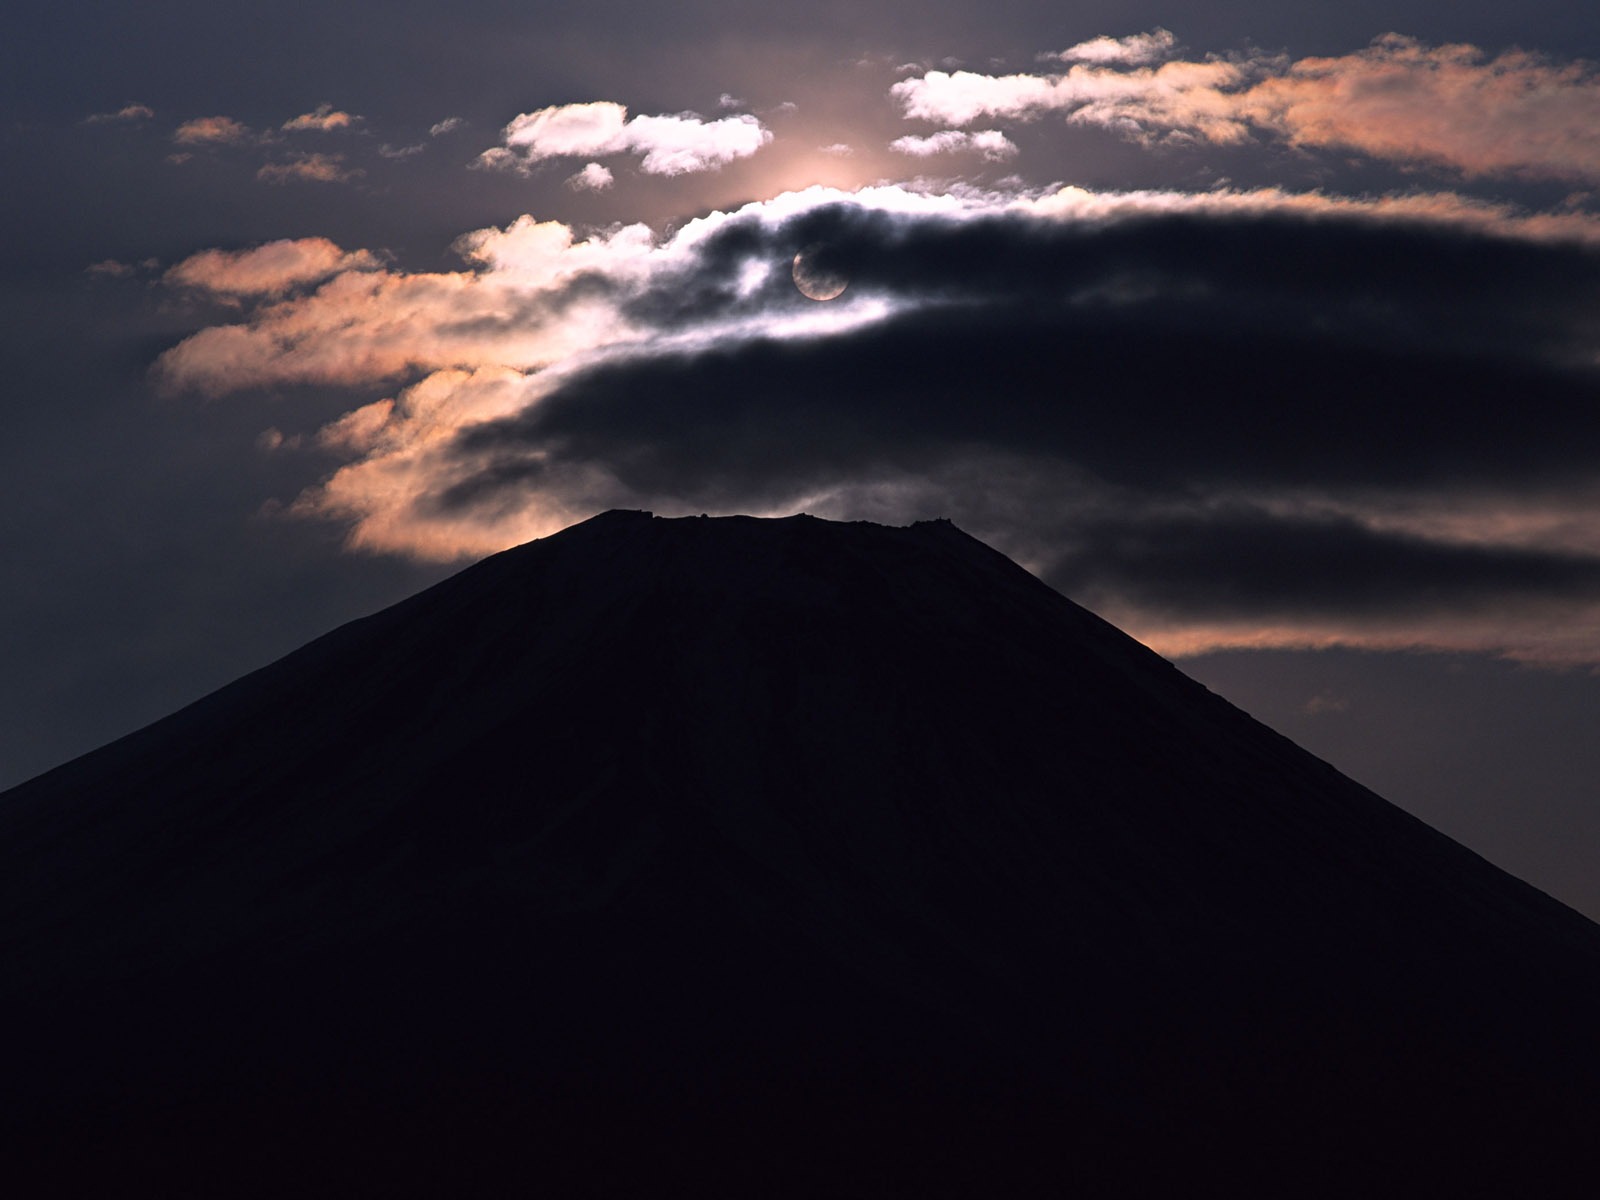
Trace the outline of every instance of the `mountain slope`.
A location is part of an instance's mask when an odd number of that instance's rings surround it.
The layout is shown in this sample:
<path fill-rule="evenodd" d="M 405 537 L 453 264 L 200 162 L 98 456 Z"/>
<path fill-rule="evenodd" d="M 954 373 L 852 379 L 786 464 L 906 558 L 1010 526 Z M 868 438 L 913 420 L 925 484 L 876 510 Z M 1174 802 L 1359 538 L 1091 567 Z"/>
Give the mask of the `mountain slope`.
<path fill-rule="evenodd" d="M 196 1190 L 390 1195 L 522 1186 L 564 1194 L 638 1195 L 687 1185 L 714 1194 L 1017 1195 L 1216 1188 L 1234 1194 L 1416 1194 L 1419 1189 L 1527 1186 L 1579 1167 L 1600 1101 L 1600 930 L 1307 756 L 947 522 L 909 527 L 612 513 L 488 560 L 398 606 L 343 628 L 153 726 L 0 796 L 0 919 L 14 1102 L 20 1154 L 39 1163 Z"/>

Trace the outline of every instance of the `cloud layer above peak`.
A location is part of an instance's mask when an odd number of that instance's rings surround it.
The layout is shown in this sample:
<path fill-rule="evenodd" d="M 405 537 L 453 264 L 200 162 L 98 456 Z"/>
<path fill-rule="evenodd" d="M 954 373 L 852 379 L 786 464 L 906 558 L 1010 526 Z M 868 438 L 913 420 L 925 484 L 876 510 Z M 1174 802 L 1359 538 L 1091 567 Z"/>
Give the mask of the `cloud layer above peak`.
<path fill-rule="evenodd" d="M 810 512 L 894 520 L 949 514 L 1159 646 L 1177 654 L 1228 645 L 1369 645 L 1475 649 L 1553 661 L 1600 661 L 1600 519 L 1600 374 L 1594 365 L 1600 222 L 1578 214 L 1532 217 L 1447 195 L 1365 200 L 1286 192 L 934 194 L 887 187 L 788 194 L 689 222 L 666 238 L 638 225 L 581 238 L 563 224 L 526 219 L 461 238 L 462 271 L 418 275 L 353 262 L 299 295 L 269 292 L 237 322 L 199 331 L 161 359 L 168 384 L 218 393 L 309 382 L 366 390 L 367 399 L 307 441 L 344 464 L 291 503 L 291 512 L 349 522 L 357 546 L 436 559 L 475 555 L 540 535 L 606 506 L 688 511 Z M 799 251 L 851 284 L 840 300 L 818 305 L 796 292 L 788 266 Z"/>

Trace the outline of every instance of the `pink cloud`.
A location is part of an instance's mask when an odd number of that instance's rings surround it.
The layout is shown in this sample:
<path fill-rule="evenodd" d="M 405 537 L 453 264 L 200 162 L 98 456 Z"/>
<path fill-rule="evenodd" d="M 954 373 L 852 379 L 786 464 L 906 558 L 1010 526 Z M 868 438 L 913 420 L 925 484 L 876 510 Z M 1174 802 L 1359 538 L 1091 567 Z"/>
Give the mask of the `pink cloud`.
<path fill-rule="evenodd" d="M 1522 172 L 1539 175 L 1600 179 L 1600 77 L 1588 63 L 1552 64 L 1534 55 L 1514 50 L 1490 59 L 1474 47 L 1457 45 L 1434 48 L 1391 34 L 1360 53 L 1336 58 L 1302 58 L 1284 73 L 1263 80 L 1241 98 L 1241 111 L 1252 121 L 1299 145 L 1344 147 L 1382 158 L 1436 162 L 1473 175 Z"/>
<path fill-rule="evenodd" d="M 346 112 L 333 109 L 331 104 L 323 103 L 314 110 L 297 116 L 281 125 L 282 130 L 291 132 L 302 131 L 330 131 L 348 128 L 361 119 Z"/>
<path fill-rule="evenodd" d="M 634 335 L 613 298 L 569 299 L 562 291 L 576 275 L 601 271 L 623 286 L 654 253 L 647 231 L 635 225 L 579 242 L 566 225 L 523 217 L 506 228 L 476 230 L 456 242 L 468 271 L 411 273 L 373 269 L 374 257 L 361 250 L 347 256 L 331 243 L 287 243 L 231 257 L 220 251 L 205 252 L 172 281 L 230 287 L 233 295 L 277 296 L 279 288 L 324 279 L 313 292 L 258 305 L 243 322 L 204 328 L 164 354 L 156 365 L 156 376 L 166 388 L 220 394 L 254 387 L 302 383 L 361 385 L 394 379 L 410 372 L 491 367 L 531 370 Z"/>
<path fill-rule="evenodd" d="M 1107 127 L 1137 140 L 1182 138 L 1228 144 L 1269 136 L 1297 146 L 1339 148 L 1394 161 L 1436 164 L 1470 175 L 1521 174 L 1600 180 L 1600 77 L 1589 63 L 1555 64 L 1535 55 L 1513 50 L 1491 58 L 1472 46 L 1432 47 L 1391 33 L 1358 53 L 1288 62 L 1278 59 L 1171 61 L 1156 67 L 1128 66 L 1140 60 L 1103 46 L 1091 58 L 1071 50 L 1075 64 L 1062 74 L 991 76 L 962 71 L 934 71 L 896 83 L 891 90 L 906 116 L 960 127 L 985 119 L 1027 120 L 1047 112 L 1061 112 L 1072 122 Z"/>

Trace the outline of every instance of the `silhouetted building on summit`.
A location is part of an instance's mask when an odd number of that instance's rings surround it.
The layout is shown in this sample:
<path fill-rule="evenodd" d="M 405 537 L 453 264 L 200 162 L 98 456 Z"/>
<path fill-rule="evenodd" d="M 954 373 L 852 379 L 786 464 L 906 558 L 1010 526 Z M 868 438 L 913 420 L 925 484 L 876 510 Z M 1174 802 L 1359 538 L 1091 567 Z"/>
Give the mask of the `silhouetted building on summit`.
<path fill-rule="evenodd" d="M 1556 1195 L 1594 1166 L 1600 1115 L 1600 929 L 1347 780 L 946 521 L 895 528 L 803 518 L 670 520 L 619 511 L 494 557 L 390 609 L 352 623 L 156 724 L 0 796 L 0 990 L 7 1178 L 51 1178 L 55 1194 L 1001 1197 Z"/>

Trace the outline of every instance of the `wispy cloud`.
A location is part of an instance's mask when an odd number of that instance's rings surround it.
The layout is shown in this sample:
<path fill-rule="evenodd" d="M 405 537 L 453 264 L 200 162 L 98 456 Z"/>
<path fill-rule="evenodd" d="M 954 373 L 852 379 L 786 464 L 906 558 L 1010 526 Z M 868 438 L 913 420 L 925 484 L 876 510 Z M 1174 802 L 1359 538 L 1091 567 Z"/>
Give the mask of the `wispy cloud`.
<path fill-rule="evenodd" d="M 85 118 L 85 123 L 136 122 L 154 118 L 154 110 L 141 103 L 131 102 L 112 112 L 95 113 Z"/>
<path fill-rule="evenodd" d="M 95 278 L 106 279 L 120 279 L 132 277 L 137 273 L 137 268 L 132 264 L 113 259 L 106 259 L 94 263 L 85 268 L 85 273 Z"/>
<path fill-rule="evenodd" d="M 553 106 L 517 116 L 502 131 L 503 144 L 484 152 L 478 161 L 485 167 L 526 171 L 544 160 L 568 157 L 595 158 L 624 153 L 640 156 L 639 169 L 647 174 L 677 175 L 714 169 L 752 154 L 772 140 L 772 134 L 752 115 L 736 115 L 708 121 L 692 113 L 628 118 L 626 106 L 606 101 Z"/>
<path fill-rule="evenodd" d="M 255 174 L 258 179 L 266 183 L 283 184 L 297 181 L 327 183 L 347 182 L 365 173 L 361 169 L 346 167 L 344 155 L 337 154 L 311 153 L 298 155 L 286 161 L 263 164 Z"/>
<path fill-rule="evenodd" d="M 1100 65 L 1140 65 L 1163 60 L 1172 56 L 1177 44 L 1177 38 L 1168 30 L 1157 28 L 1150 32 L 1117 38 L 1101 36 L 1077 44 L 1064 51 L 1048 56 L 1064 63 L 1086 63 Z"/>
<path fill-rule="evenodd" d="M 1492 57 L 1467 45 L 1432 46 L 1391 33 L 1354 54 L 1289 60 L 1265 57 L 1148 63 L 1171 44 L 1102 39 L 1065 51 L 1061 57 L 1072 65 L 1062 74 L 994 76 L 965 71 L 934 71 L 895 83 L 891 92 L 907 117 L 961 127 L 983 120 L 1026 120 L 1053 111 L 1078 124 L 1102 126 L 1140 140 L 1185 139 L 1230 144 L 1266 138 L 1299 147 L 1341 149 L 1391 161 L 1441 166 L 1468 175 L 1521 174 L 1585 180 L 1600 180 L 1600 76 L 1589 62 L 1560 63 L 1515 49 Z"/>
<path fill-rule="evenodd" d="M 429 132 L 430 137 L 437 137 L 445 135 L 463 127 L 465 123 L 463 118 L 452 116 L 439 121 L 430 127 Z"/>

